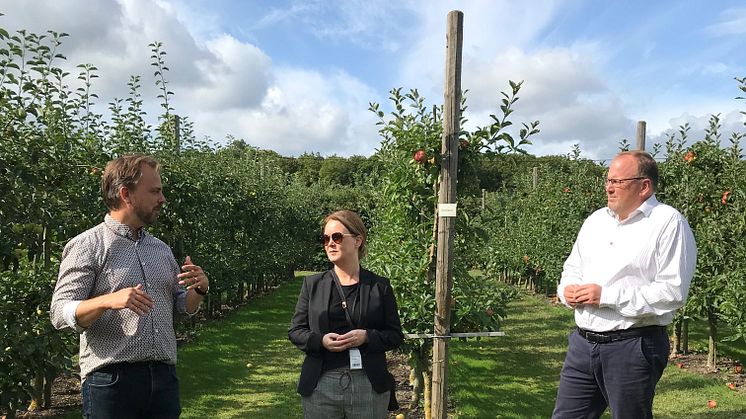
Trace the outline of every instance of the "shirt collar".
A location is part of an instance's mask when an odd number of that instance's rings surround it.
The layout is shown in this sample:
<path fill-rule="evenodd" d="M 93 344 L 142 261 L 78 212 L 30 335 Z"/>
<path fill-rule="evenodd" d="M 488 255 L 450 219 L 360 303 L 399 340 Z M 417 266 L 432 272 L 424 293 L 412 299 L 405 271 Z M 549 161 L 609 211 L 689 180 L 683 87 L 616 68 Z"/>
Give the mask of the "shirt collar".
<path fill-rule="evenodd" d="M 110 214 L 106 214 L 104 222 L 109 229 L 113 231 L 117 235 L 135 241 L 135 232 L 127 225 L 121 223 L 117 220 L 113 218 Z M 147 232 L 145 231 L 144 227 L 140 227 L 137 231 L 137 238 L 142 239 Z"/>
<path fill-rule="evenodd" d="M 654 207 L 658 205 L 659 201 L 657 199 L 654 194 L 646 200 L 637 208 L 630 213 L 629 215 L 623 222 L 631 219 L 638 214 L 643 214 L 644 217 L 649 217 Z M 607 207 L 606 209 L 608 214 L 612 217 L 618 220 L 617 214 Z"/>

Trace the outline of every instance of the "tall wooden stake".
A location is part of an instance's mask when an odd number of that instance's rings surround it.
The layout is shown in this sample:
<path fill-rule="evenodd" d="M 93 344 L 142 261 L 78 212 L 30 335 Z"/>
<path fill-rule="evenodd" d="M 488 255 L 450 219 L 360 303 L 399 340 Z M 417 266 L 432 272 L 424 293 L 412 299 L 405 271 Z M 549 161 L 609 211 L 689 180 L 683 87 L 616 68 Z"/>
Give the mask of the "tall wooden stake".
<path fill-rule="evenodd" d="M 444 216 L 444 204 L 456 204 L 456 190 L 458 155 L 458 145 L 460 126 L 462 48 L 463 40 L 463 13 L 459 11 L 452 11 L 448 14 L 447 23 L 445 86 L 443 121 L 442 156 L 440 175 L 441 179 L 439 194 L 437 257 L 436 278 L 436 308 L 434 331 L 436 336 L 448 336 L 450 332 L 450 322 L 453 255 L 452 251 L 455 231 L 456 220 L 455 216 Z M 433 343 L 432 382 L 432 401 L 431 406 L 432 418 L 445 419 L 447 415 L 448 361 L 448 338 L 435 338 Z"/>
<path fill-rule="evenodd" d="M 533 167 L 532 168 L 532 190 L 536 190 L 538 185 L 538 181 L 539 173 L 538 174 L 539 167 L 535 166 Z"/>
<path fill-rule="evenodd" d="M 646 121 L 638 121 L 637 126 L 637 144 L 636 150 L 645 151 L 646 133 Z"/>
<path fill-rule="evenodd" d="M 172 115 L 173 121 L 173 127 L 172 125 L 173 132 L 174 144 L 175 152 L 178 154 L 181 148 L 180 127 L 180 117 L 176 114 Z"/>

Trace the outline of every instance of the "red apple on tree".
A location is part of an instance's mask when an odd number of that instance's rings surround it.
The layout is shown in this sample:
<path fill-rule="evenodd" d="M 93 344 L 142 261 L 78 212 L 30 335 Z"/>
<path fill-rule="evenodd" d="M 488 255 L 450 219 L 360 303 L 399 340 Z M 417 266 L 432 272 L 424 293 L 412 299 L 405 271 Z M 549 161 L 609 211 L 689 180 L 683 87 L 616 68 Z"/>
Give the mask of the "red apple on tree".
<path fill-rule="evenodd" d="M 427 156 L 424 150 L 420 149 L 421 150 L 416 151 L 413 157 L 414 160 L 420 164 L 424 164 L 427 160 Z"/>

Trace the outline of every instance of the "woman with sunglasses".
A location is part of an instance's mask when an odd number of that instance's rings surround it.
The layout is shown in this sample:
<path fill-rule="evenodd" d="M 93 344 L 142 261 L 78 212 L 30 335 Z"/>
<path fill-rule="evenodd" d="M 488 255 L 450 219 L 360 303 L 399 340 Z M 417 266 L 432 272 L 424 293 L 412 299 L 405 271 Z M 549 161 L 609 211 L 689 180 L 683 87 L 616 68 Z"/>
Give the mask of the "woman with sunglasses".
<path fill-rule="evenodd" d="M 388 280 L 362 268 L 359 263 L 365 252 L 366 229 L 358 214 L 344 210 L 332 213 L 324 219 L 323 242 L 326 253 L 333 266 L 330 270 L 305 278 L 291 323 L 289 339 L 306 354 L 302 367 L 297 389 L 301 396 L 304 417 L 308 419 L 386 418 L 387 411 L 398 409 L 394 392 L 394 379 L 387 369 L 385 352 L 397 348 L 403 339 L 394 293 Z"/>

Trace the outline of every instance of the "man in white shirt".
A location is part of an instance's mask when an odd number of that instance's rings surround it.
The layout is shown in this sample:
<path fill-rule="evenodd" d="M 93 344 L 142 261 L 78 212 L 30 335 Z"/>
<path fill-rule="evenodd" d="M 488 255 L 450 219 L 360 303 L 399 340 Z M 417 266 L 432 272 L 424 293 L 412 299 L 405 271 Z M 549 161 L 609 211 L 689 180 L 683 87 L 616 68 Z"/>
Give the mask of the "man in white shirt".
<path fill-rule="evenodd" d="M 643 151 L 622 152 L 611 161 L 605 187 L 609 206 L 598 210 L 586 219 L 564 267 L 557 293 L 563 303 L 574 309 L 577 328 L 570 334 L 568 350 L 562 370 L 553 418 L 597 418 L 609 407 L 614 418 L 652 418 L 652 405 L 656 385 L 667 363 L 670 347 L 666 326 L 671 323 L 676 310 L 684 305 L 695 268 L 697 251 L 694 237 L 686 219 L 674 208 L 658 202 L 654 194 L 657 188 L 658 172 L 655 160 Z"/>

